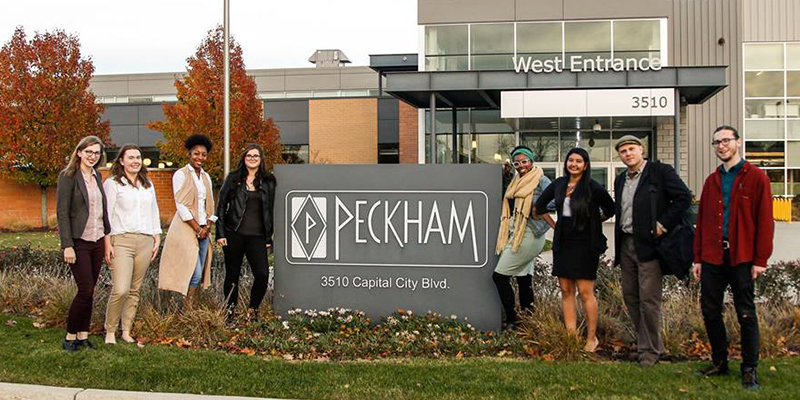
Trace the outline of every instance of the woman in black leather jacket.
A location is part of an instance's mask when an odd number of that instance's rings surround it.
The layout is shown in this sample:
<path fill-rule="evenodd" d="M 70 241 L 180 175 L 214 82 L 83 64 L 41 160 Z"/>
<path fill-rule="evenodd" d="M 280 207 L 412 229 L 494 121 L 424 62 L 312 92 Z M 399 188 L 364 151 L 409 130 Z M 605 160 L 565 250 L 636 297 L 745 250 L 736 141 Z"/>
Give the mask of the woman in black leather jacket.
<path fill-rule="evenodd" d="M 223 287 L 227 302 L 229 315 L 232 315 L 238 301 L 239 281 L 243 257 L 246 255 L 254 277 L 254 282 L 251 291 L 248 313 L 255 317 L 267 290 L 269 272 L 267 249 L 272 242 L 273 226 L 273 208 L 276 183 L 276 179 L 266 168 L 263 148 L 257 144 L 249 144 L 243 152 L 237 169 L 228 175 L 221 188 L 218 202 L 216 232 L 217 243 L 223 247 L 226 272 Z"/>

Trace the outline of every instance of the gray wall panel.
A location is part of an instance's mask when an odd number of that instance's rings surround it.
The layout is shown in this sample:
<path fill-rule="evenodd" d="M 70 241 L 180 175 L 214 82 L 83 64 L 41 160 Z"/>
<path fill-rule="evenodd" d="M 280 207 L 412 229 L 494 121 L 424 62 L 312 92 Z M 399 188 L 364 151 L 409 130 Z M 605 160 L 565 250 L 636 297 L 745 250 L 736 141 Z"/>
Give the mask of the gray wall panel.
<path fill-rule="evenodd" d="M 515 0 L 495 0 L 491 1 L 481 0 L 418 0 L 418 24 L 422 25 L 429 24 L 444 23 L 467 22 L 482 22 L 513 21 L 515 18 Z"/>
<path fill-rule="evenodd" d="M 526 1 L 516 1 L 515 10 L 516 8 L 516 20 L 525 21 L 533 21 L 540 20 L 544 21 L 549 20 L 560 20 L 564 18 L 564 0 L 528 0 Z"/>
<path fill-rule="evenodd" d="M 265 118 L 272 118 L 276 121 L 308 121 L 309 116 L 308 107 L 308 100 L 298 100 L 294 101 L 266 101 L 264 106 Z"/>
<path fill-rule="evenodd" d="M 399 127 L 398 120 L 386 119 L 388 120 L 382 120 L 378 119 L 378 143 L 399 143 Z"/>
<path fill-rule="evenodd" d="M 280 130 L 280 139 L 283 144 L 309 144 L 309 125 L 308 121 L 280 121 L 274 123 Z"/>
<path fill-rule="evenodd" d="M 611 18 L 632 18 L 655 17 L 667 17 L 670 12 L 670 6 L 669 1 L 661 0 L 609 0 L 605 1 L 593 0 L 563 0 L 564 19 L 588 19 Z"/>
<path fill-rule="evenodd" d="M 138 124 L 138 107 L 129 105 L 106 105 L 102 118 L 108 120 L 111 125 L 134 125 Z"/>
<path fill-rule="evenodd" d="M 378 120 L 386 119 L 390 119 L 399 120 L 399 100 L 393 98 L 391 99 L 378 99 Z"/>
<path fill-rule="evenodd" d="M 800 18 L 800 0 L 742 0 L 743 16 L 743 42 L 784 41 L 800 41 L 800 29 L 798 22 Z"/>
<path fill-rule="evenodd" d="M 727 80 L 729 86 L 702 105 L 687 107 L 687 128 L 689 133 L 688 156 L 690 172 L 688 182 L 690 188 L 699 197 L 706 176 L 719 164 L 711 149 L 709 137 L 714 128 L 722 124 L 729 124 L 739 127 L 743 125 L 742 110 L 741 42 L 742 38 L 742 0 L 671 0 L 672 9 L 669 18 L 669 57 L 671 65 L 683 66 L 704 65 L 728 65 Z M 723 45 L 717 44 L 720 38 L 726 39 Z"/>
<path fill-rule="evenodd" d="M 138 106 L 139 114 L 139 124 L 146 124 L 154 121 L 165 120 L 166 118 L 162 110 L 162 105 L 144 105 Z"/>
<path fill-rule="evenodd" d="M 136 125 L 118 125 L 116 126 L 111 126 L 111 139 L 118 147 L 126 143 L 138 143 L 138 129 Z"/>

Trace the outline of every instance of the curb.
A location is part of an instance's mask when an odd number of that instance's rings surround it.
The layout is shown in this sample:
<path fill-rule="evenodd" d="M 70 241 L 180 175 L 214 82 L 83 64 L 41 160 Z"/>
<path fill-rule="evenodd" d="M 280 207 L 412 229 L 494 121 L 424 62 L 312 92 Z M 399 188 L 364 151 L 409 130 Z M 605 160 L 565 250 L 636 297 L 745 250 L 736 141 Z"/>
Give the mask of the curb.
<path fill-rule="evenodd" d="M 37 385 L 6 383 L 0 382 L 0 400 L 99 400 L 103 399 L 120 400 L 173 400 L 182 399 L 205 400 L 277 400 L 275 399 L 232 396 L 219 396 L 171 393 L 163 393 L 105 390 L 56 387 Z"/>

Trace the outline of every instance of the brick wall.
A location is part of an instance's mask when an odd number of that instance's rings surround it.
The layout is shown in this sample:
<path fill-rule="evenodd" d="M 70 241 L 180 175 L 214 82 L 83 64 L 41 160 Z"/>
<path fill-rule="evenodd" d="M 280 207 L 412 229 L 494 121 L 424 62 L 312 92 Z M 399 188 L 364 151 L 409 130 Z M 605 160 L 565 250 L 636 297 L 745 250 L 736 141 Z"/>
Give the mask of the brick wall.
<path fill-rule="evenodd" d="M 377 98 L 360 98 L 358 99 L 315 99 L 309 100 L 309 157 L 311 163 L 346 164 L 377 164 L 378 149 L 377 140 L 378 122 L 377 111 Z"/>
<path fill-rule="evenodd" d="M 7 229 L 20 230 L 36 228 L 42 228 L 41 213 L 41 195 L 40 188 L 35 185 L 17 183 L 0 177 L 0 229 Z M 169 223 L 175 212 L 175 207 L 171 181 L 174 170 L 154 170 L 149 172 L 149 176 L 154 184 L 162 222 Z M 55 225 L 56 211 L 56 187 L 47 188 L 48 219 L 51 225 Z M 109 175 L 109 170 L 101 170 L 104 179 Z"/>
<path fill-rule="evenodd" d="M 656 135 L 657 147 L 657 158 L 661 161 L 668 164 L 673 165 L 675 157 L 674 150 L 674 117 L 657 117 L 657 131 Z M 689 168 L 689 142 L 686 106 L 681 106 L 680 111 L 680 176 L 688 186 Z"/>
<path fill-rule="evenodd" d="M 419 136 L 418 127 L 418 109 L 402 101 L 399 101 L 399 159 L 401 164 L 418 163 L 418 140 Z"/>

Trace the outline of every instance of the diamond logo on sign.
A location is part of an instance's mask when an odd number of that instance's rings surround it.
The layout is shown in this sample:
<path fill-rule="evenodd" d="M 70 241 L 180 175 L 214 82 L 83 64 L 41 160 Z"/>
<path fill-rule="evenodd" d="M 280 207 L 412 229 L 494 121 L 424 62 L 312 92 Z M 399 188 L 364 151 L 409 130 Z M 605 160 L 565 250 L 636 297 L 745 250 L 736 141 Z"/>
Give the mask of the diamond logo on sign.
<path fill-rule="evenodd" d="M 325 213 L 327 209 L 327 199 L 324 197 L 315 197 L 310 195 L 303 197 L 295 197 L 291 199 L 291 239 L 292 243 L 291 250 L 291 254 L 293 258 L 318 259 L 327 257 L 327 242 L 326 238 L 327 224 Z"/>

